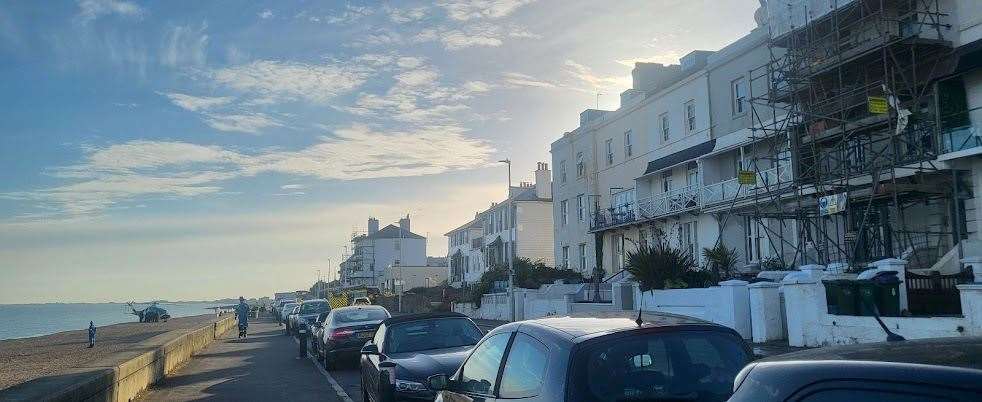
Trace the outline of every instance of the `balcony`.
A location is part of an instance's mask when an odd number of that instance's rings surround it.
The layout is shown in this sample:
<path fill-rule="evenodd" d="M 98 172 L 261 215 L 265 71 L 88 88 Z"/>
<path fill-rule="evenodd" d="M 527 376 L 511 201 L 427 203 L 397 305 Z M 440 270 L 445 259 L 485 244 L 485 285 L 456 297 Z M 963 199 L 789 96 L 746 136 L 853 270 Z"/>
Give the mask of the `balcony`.
<path fill-rule="evenodd" d="M 483 237 L 480 237 L 472 239 L 471 244 L 471 248 L 476 250 L 482 248 L 484 245 L 484 239 Z"/>
<path fill-rule="evenodd" d="M 673 189 L 668 192 L 640 199 L 638 202 L 640 214 L 647 218 L 655 218 L 663 216 L 682 212 L 698 208 L 700 205 L 700 187 L 697 185 L 691 185 L 680 188 Z"/>
<path fill-rule="evenodd" d="M 702 190 L 702 201 L 704 206 L 709 206 L 752 195 L 758 191 L 771 191 L 782 188 L 791 184 L 793 179 L 792 174 L 793 172 L 789 164 L 783 164 L 757 173 L 757 180 L 756 184 L 745 185 L 741 186 L 736 178 L 731 179 L 705 186 Z"/>
<path fill-rule="evenodd" d="M 941 134 L 941 143 L 942 153 L 950 153 L 962 151 L 982 146 L 982 131 L 978 126 L 972 125 L 966 125 L 961 127 L 946 129 L 942 129 Z"/>
<path fill-rule="evenodd" d="M 593 213 L 590 227 L 591 231 L 596 231 L 632 223 L 638 221 L 638 215 L 635 210 L 635 205 L 628 203 L 614 208 L 610 208 L 603 210 L 596 211 Z"/>

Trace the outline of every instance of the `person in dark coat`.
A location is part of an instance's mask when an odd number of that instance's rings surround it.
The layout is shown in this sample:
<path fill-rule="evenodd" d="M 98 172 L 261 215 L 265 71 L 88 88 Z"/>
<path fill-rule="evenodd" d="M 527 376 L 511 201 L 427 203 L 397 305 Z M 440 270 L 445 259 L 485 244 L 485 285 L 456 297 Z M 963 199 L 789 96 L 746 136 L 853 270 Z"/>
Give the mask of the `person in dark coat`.
<path fill-rule="evenodd" d="M 235 308 L 236 313 L 238 321 L 239 331 L 239 337 L 245 337 L 248 325 L 248 321 L 249 315 L 251 309 L 245 301 L 244 297 L 239 296 L 239 304 Z"/>
<path fill-rule="evenodd" d="M 90 324 L 88 328 L 88 337 L 89 343 L 88 348 L 93 348 L 94 346 L 95 339 L 96 335 L 96 328 L 94 325 L 93 321 L 90 321 Z"/>

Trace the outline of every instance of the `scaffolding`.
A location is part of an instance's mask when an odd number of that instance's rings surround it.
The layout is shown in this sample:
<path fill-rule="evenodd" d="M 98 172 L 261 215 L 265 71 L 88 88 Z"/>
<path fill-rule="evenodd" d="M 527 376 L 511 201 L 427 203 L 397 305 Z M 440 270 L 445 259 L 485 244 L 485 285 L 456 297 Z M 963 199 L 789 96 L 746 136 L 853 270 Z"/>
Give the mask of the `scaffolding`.
<path fill-rule="evenodd" d="M 958 189 L 965 180 L 936 160 L 942 149 L 942 130 L 947 124 L 939 90 L 939 80 L 953 70 L 958 60 L 944 34 L 950 28 L 937 0 L 823 0 L 828 8 L 814 14 L 803 7 L 816 1 L 794 0 L 773 0 L 768 3 L 770 14 L 789 18 L 781 24 L 771 20 L 770 62 L 750 72 L 751 145 L 742 169 L 759 172 L 774 168 L 793 169 L 786 181 L 758 183 L 749 193 L 753 200 L 749 208 L 728 211 L 763 229 L 772 263 L 782 266 L 840 263 L 858 268 L 878 259 L 903 257 L 909 261 L 908 268 L 928 268 L 965 237 L 963 206 Z"/>

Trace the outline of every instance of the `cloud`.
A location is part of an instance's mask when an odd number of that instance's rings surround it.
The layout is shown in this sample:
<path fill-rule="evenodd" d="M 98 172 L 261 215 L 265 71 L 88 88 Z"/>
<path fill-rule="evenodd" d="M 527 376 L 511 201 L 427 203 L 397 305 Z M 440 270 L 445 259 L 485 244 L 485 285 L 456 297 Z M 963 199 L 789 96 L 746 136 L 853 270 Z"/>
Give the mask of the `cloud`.
<path fill-rule="evenodd" d="M 202 23 L 199 28 L 194 28 L 190 26 L 177 26 L 172 28 L 165 37 L 161 50 L 161 63 L 166 66 L 175 67 L 201 66 L 205 64 L 207 55 L 206 50 L 210 38 L 205 33 L 208 24 Z"/>
<path fill-rule="evenodd" d="M 345 9 L 339 14 L 326 17 L 325 21 L 330 24 L 345 24 L 354 22 L 366 16 L 373 14 L 373 10 L 371 8 L 363 6 L 355 6 L 350 4 L 346 4 Z"/>
<path fill-rule="evenodd" d="M 287 61 L 259 60 L 248 64 L 220 69 L 211 73 L 211 78 L 218 84 L 243 92 L 267 98 L 292 101 L 305 100 L 320 103 L 324 103 L 335 97 L 353 90 L 365 82 L 373 71 L 365 66 L 355 63 L 328 62 L 315 64 Z"/>
<path fill-rule="evenodd" d="M 33 202 L 46 212 L 36 217 L 66 216 L 73 217 L 94 215 L 125 202 L 141 202 L 147 199 L 178 199 L 225 193 L 223 183 L 231 179 L 249 177 L 264 173 L 275 173 L 331 180 L 355 180 L 426 175 L 485 166 L 495 149 L 484 141 L 467 137 L 465 128 L 449 125 L 433 125 L 401 130 L 380 130 L 364 124 L 353 124 L 333 131 L 330 136 L 322 136 L 316 144 L 296 150 L 266 150 L 242 152 L 216 146 L 179 142 L 138 140 L 99 148 L 84 148 L 85 158 L 78 164 L 49 169 L 48 175 L 68 183 L 32 191 L 0 193 L 2 199 Z"/>
<path fill-rule="evenodd" d="M 84 24 L 106 15 L 118 15 L 128 17 L 140 17 L 145 12 L 142 8 L 132 2 L 117 0 L 79 0 L 78 3 L 80 10 L 76 18 Z"/>
<path fill-rule="evenodd" d="M 383 28 L 371 33 L 365 33 L 344 45 L 348 47 L 356 47 L 387 46 L 403 44 L 404 40 L 400 33 Z"/>
<path fill-rule="evenodd" d="M 202 111 L 229 104 L 234 99 L 230 97 L 201 97 L 178 93 L 161 93 L 170 99 L 172 103 L 184 109 L 191 111 Z"/>
<path fill-rule="evenodd" d="M 633 68 L 636 63 L 658 63 L 667 65 L 672 64 L 678 64 L 679 60 L 683 55 L 682 52 L 674 50 L 661 52 L 649 57 L 624 59 L 616 60 L 617 63 Z"/>
<path fill-rule="evenodd" d="M 419 21 L 426 17 L 427 7 L 417 7 L 402 9 L 385 6 L 384 5 L 383 10 L 391 21 L 395 23 L 402 24 Z"/>
<path fill-rule="evenodd" d="M 267 9 L 266 9 L 261 12 L 257 14 L 261 19 L 268 19 L 273 18 L 274 14 L 271 10 Z"/>
<path fill-rule="evenodd" d="M 446 0 L 437 2 L 437 5 L 445 10 L 450 18 L 460 21 L 466 21 L 474 19 L 492 19 L 501 18 L 509 15 L 520 7 L 534 2 L 534 0 Z"/>
<path fill-rule="evenodd" d="M 246 133 L 257 134 L 265 128 L 283 125 L 279 122 L 262 113 L 223 114 L 211 113 L 207 113 L 205 119 L 206 124 L 218 130 L 230 132 L 242 132 Z"/>
<path fill-rule="evenodd" d="M 517 26 L 506 26 L 482 23 L 468 25 L 460 28 L 429 28 L 421 31 L 413 38 L 417 42 L 424 42 L 439 41 L 445 49 L 453 51 L 473 47 L 497 47 L 502 45 L 507 38 L 537 38 L 537 35 Z"/>
<path fill-rule="evenodd" d="M 283 190 L 301 190 L 306 188 L 306 186 L 301 184 L 287 184 L 289 185 L 284 185 L 280 187 Z"/>
<path fill-rule="evenodd" d="M 528 87 L 551 88 L 556 88 L 558 85 L 552 82 L 537 79 L 529 75 L 515 72 L 507 72 L 503 74 L 503 81 L 510 86 L 515 87 Z"/>
<path fill-rule="evenodd" d="M 566 73 L 596 89 L 615 87 L 620 88 L 628 88 L 632 85 L 630 76 L 604 76 L 596 74 L 593 70 L 572 60 L 566 60 L 564 64 Z"/>

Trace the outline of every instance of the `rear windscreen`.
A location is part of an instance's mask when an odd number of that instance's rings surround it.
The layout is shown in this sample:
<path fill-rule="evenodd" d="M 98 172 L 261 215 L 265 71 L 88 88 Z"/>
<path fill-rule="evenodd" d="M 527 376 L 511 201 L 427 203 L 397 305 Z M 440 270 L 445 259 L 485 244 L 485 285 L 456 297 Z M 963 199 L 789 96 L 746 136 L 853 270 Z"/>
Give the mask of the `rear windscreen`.
<path fill-rule="evenodd" d="M 742 340 L 731 334 L 713 331 L 693 331 L 660 332 L 608 338 L 584 347 L 573 357 L 574 367 L 570 381 L 571 400 L 580 401 L 682 400 L 721 402 L 727 400 L 732 392 L 734 377 L 752 358 L 745 348 Z"/>
<path fill-rule="evenodd" d="M 335 313 L 334 322 L 339 324 L 369 321 L 380 321 L 389 317 L 384 310 L 378 309 L 364 309 L 362 310 L 358 310 L 338 311 Z"/>

